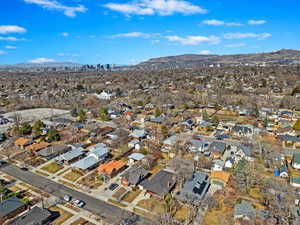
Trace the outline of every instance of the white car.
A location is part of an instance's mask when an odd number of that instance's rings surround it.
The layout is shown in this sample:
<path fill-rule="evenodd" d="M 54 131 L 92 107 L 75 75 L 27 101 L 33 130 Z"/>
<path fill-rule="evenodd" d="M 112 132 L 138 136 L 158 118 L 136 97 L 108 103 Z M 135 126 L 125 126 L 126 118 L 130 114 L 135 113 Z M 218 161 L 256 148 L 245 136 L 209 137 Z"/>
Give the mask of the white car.
<path fill-rule="evenodd" d="M 65 194 L 64 199 L 66 202 L 70 202 L 72 198 L 71 196 L 67 195 L 66 196 Z"/>
<path fill-rule="evenodd" d="M 73 203 L 80 208 L 83 208 L 84 207 L 86 203 L 84 201 L 80 200 L 74 200 Z"/>

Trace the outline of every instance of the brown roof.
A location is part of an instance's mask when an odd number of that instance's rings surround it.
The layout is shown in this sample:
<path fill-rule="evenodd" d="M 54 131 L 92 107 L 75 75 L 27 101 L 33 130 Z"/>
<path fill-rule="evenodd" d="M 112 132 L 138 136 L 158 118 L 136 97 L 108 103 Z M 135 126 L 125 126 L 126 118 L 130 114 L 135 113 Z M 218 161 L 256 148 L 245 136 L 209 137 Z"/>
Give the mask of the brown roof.
<path fill-rule="evenodd" d="M 42 149 L 45 148 L 50 145 L 49 143 L 45 142 L 38 142 L 40 143 L 35 143 L 25 148 L 28 150 L 37 151 Z"/>
<path fill-rule="evenodd" d="M 101 164 L 98 168 L 99 171 L 107 174 L 112 174 L 114 170 L 118 171 L 119 170 L 125 166 L 126 165 L 123 161 L 119 160 L 117 161 L 111 161 L 107 163 L 103 164 Z"/>
<path fill-rule="evenodd" d="M 23 146 L 32 141 L 33 140 L 26 138 L 22 137 L 18 139 L 17 139 L 14 144 L 17 146 Z"/>

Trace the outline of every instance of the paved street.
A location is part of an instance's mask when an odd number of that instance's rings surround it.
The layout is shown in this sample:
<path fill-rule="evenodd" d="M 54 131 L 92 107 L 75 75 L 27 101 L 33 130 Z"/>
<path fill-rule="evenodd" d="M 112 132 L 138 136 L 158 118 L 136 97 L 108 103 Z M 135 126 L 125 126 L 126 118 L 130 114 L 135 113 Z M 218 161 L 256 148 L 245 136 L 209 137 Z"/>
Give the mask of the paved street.
<path fill-rule="evenodd" d="M 74 198 L 82 200 L 87 203 L 85 209 L 91 212 L 100 216 L 109 223 L 117 224 L 123 216 L 127 214 L 130 215 L 131 212 L 125 211 L 118 207 L 112 205 L 83 193 L 76 191 L 65 186 L 38 175 L 32 173 L 28 171 L 22 171 L 17 167 L 9 164 L 0 168 L 0 172 L 1 171 L 26 183 L 41 189 L 57 197 L 61 198 L 66 194 L 71 196 Z M 151 224 L 151 222 L 143 217 L 137 215 L 137 220 L 136 225 L 144 225 Z"/>

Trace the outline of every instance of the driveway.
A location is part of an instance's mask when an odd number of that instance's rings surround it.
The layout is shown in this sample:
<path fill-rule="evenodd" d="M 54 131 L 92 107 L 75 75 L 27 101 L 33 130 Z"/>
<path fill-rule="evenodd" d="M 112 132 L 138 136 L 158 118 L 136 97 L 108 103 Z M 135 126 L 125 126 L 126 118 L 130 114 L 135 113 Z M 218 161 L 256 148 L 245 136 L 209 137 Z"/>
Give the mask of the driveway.
<path fill-rule="evenodd" d="M 31 185 L 35 187 L 43 190 L 59 198 L 63 198 L 64 195 L 69 195 L 74 198 L 82 200 L 86 202 L 85 209 L 93 213 L 102 217 L 106 222 L 110 223 L 119 224 L 121 220 L 124 215 L 132 215 L 132 213 L 122 209 L 116 206 L 112 205 L 83 193 L 77 191 L 43 177 L 35 174 L 29 171 L 23 171 L 13 165 L 9 164 L 0 168 L 0 172 L 1 171 L 23 182 Z M 149 225 L 151 224 L 150 220 L 140 216 L 136 216 L 137 220 L 135 224 L 140 225 Z"/>

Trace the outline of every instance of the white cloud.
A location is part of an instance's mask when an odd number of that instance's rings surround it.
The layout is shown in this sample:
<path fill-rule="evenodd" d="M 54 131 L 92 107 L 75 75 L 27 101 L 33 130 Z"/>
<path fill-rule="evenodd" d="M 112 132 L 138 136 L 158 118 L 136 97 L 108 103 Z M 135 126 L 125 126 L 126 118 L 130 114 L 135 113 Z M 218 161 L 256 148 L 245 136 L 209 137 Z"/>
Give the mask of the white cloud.
<path fill-rule="evenodd" d="M 11 37 L 6 37 L 0 36 L 0 41 L 22 41 L 26 39 L 23 38 L 19 38 L 13 37 L 9 36 Z"/>
<path fill-rule="evenodd" d="M 265 20 L 248 20 L 248 24 L 251 25 L 259 25 L 267 23 L 267 21 Z"/>
<path fill-rule="evenodd" d="M 135 32 L 130 32 L 128 33 L 122 33 L 114 35 L 111 35 L 110 38 L 123 38 L 121 37 L 130 38 L 139 38 L 137 37 L 144 38 L 151 38 L 156 37 L 160 35 L 159 33 L 151 33 Z"/>
<path fill-rule="evenodd" d="M 3 25 L 1 26 L 0 27 L 0 34 L 16 33 L 25 33 L 26 31 L 26 29 L 22 27 L 14 25 Z"/>
<path fill-rule="evenodd" d="M 16 46 L 6 45 L 5 48 L 8 49 L 16 49 L 17 47 Z"/>
<path fill-rule="evenodd" d="M 203 50 L 199 52 L 199 54 L 204 55 L 210 55 L 212 52 L 209 50 Z"/>
<path fill-rule="evenodd" d="M 230 48 L 241 47 L 246 46 L 246 44 L 244 43 L 236 43 L 234 44 L 229 44 L 224 46 Z"/>
<path fill-rule="evenodd" d="M 74 7 L 64 5 L 55 0 L 24 0 L 24 2 L 41 6 L 43 8 L 51 10 L 62 11 L 64 14 L 65 15 L 69 17 L 75 17 L 76 15 L 76 13 L 84 13 L 88 10 L 87 9 L 85 6 L 81 5 L 73 6 Z"/>
<path fill-rule="evenodd" d="M 185 15 L 192 14 L 203 14 L 208 12 L 204 9 L 187 1 L 183 0 L 137 0 L 132 2 L 124 3 L 108 3 L 103 6 L 109 9 L 128 15 L 152 15 L 156 14 L 164 16 L 171 15 L 177 13 L 181 13 Z"/>
<path fill-rule="evenodd" d="M 68 32 L 64 32 L 59 35 L 66 37 L 70 35 L 69 34 Z"/>
<path fill-rule="evenodd" d="M 213 19 L 211 20 L 206 20 L 202 21 L 203 24 L 215 26 L 243 26 L 243 24 L 235 22 L 227 22 L 219 20 Z"/>
<path fill-rule="evenodd" d="M 56 62 L 56 60 L 55 59 L 45 58 L 37 58 L 35 59 L 30 60 L 27 62 L 32 63 L 47 63 Z"/>
<path fill-rule="evenodd" d="M 268 33 L 228 33 L 224 35 L 224 38 L 229 39 L 234 39 L 251 38 L 255 38 L 259 40 L 264 40 L 272 36 L 272 34 Z"/>
<path fill-rule="evenodd" d="M 183 45 L 197 45 L 205 43 L 212 44 L 216 44 L 220 43 L 220 39 L 216 36 L 212 36 L 214 35 L 210 36 L 207 36 L 209 37 L 203 36 L 189 36 L 185 37 L 173 36 L 166 36 L 167 39 L 172 42 L 178 42 Z"/>
<path fill-rule="evenodd" d="M 160 43 L 160 40 L 156 39 L 158 40 L 152 40 L 151 43 L 154 44 Z"/>
<path fill-rule="evenodd" d="M 75 53 L 57 53 L 57 56 L 66 57 L 79 57 L 79 54 Z"/>
<path fill-rule="evenodd" d="M 2 55 L 6 54 L 6 52 L 2 50 L 0 50 L 0 55 Z"/>
<path fill-rule="evenodd" d="M 91 35 L 90 34 L 89 38 L 93 39 L 97 37 L 95 35 Z"/>

